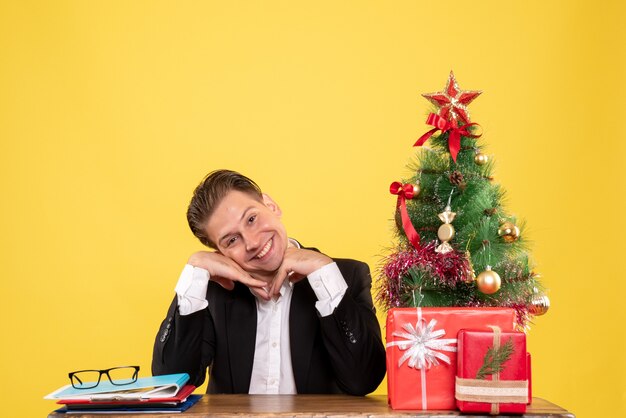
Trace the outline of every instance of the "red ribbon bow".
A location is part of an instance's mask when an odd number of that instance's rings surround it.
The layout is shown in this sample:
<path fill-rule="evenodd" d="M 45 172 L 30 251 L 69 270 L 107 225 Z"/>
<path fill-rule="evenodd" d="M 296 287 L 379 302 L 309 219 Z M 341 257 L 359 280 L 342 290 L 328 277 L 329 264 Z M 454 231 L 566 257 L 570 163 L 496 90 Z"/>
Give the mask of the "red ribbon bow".
<path fill-rule="evenodd" d="M 398 196 L 397 205 L 400 209 L 403 227 L 405 234 L 415 249 L 420 249 L 420 236 L 412 224 L 406 207 L 406 199 L 412 199 L 415 195 L 415 187 L 411 184 L 403 184 L 399 182 L 393 182 L 390 186 L 390 193 Z"/>
<path fill-rule="evenodd" d="M 479 125 L 476 123 L 471 123 L 458 127 L 456 120 L 449 121 L 442 117 L 431 112 L 426 121 L 428 125 L 434 126 L 434 128 L 422 135 L 414 145 L 415 146 L 422 146 L 437 130 L 441 130 L 443 135 L 443 133 L 450 132 L 448 140 L 449 151 L 455 163 L 457 155 L 461 147 L 461 136 L 476 138 L 481 136 L 472 134 L 467 130 L 470 126 Z"/>

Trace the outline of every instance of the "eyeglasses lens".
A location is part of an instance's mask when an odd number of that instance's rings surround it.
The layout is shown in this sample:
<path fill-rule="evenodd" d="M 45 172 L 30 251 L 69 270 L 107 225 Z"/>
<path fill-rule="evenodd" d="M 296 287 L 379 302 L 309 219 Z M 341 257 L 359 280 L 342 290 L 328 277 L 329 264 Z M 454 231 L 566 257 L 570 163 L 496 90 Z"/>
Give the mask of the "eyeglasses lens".
<path fill-rule="evenodd" d="M 72 374 L 71 380 L 72 386 L 78 389 L 85 389 L 92 388 L 97 386 L 99 381 L 100 373 L 99 371 L 94 370 L 92 371 L 83 371 L 76 373 Z"/>
<path fill-rule="evenodd" d="M 138 372 L 134 367 L 120 367 L 108 370 L 108 375 L 111 381 L 115 385 L 123 385 L 132 383 L 136 381 Z"/>

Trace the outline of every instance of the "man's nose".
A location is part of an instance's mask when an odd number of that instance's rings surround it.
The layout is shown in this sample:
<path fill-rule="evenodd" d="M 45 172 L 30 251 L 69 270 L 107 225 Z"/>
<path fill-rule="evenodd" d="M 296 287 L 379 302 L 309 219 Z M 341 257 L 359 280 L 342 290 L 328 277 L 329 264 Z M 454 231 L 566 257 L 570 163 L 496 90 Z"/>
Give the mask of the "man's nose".
<path fill-rule="evenodd" d="M 246 250 L 250 252 L 255 250 L 259 248 L 261 244 L 261 237 L 257 234 L 250 232 L 243 234 L 243 238 L 246 246 Z"/>

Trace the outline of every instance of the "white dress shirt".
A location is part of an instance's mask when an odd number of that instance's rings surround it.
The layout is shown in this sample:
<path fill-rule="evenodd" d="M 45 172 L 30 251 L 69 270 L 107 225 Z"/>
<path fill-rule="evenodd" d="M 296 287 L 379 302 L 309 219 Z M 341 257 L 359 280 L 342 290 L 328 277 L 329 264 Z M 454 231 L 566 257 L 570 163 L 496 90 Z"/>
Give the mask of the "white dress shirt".
<path fill-rule="evenodd" d="M 254 359 L 249 394 L 297 394 L 292 368 L 289 329 L 289 313 L 293 287 L 293 283 L 285 281 L 280 290 L 280 296 L 267 301 L 256 297 L 257 313 L 257 328 Z M 309 282 L 317 297 L 316 308 L 321 316 L 329 316 L 341 301 L 347 289 L 347 285 L 336 263 L 333 262 L 308 275 Z M 207 270 L 186 264 L 181 274 L 175 289 L 177 295 L 180 315 L 187 315 L 206 308 L 208 304 L 206 298 L 209 276 Z"/>

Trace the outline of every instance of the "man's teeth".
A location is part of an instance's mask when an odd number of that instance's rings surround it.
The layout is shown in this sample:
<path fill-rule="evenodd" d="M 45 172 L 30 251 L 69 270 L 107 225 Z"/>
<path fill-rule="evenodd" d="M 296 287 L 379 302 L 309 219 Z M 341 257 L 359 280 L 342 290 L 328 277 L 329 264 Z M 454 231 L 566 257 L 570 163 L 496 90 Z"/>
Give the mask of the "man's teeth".
<path fill-rule="evenodd" d="M 272 241 L 274 240 L 271 240 L 267 242 L 267 243 L 260 253 L 258 254 L 256 258 L 260 258 L 259 259 L 266 255 L 269 251 L 272 245 Z"/>

